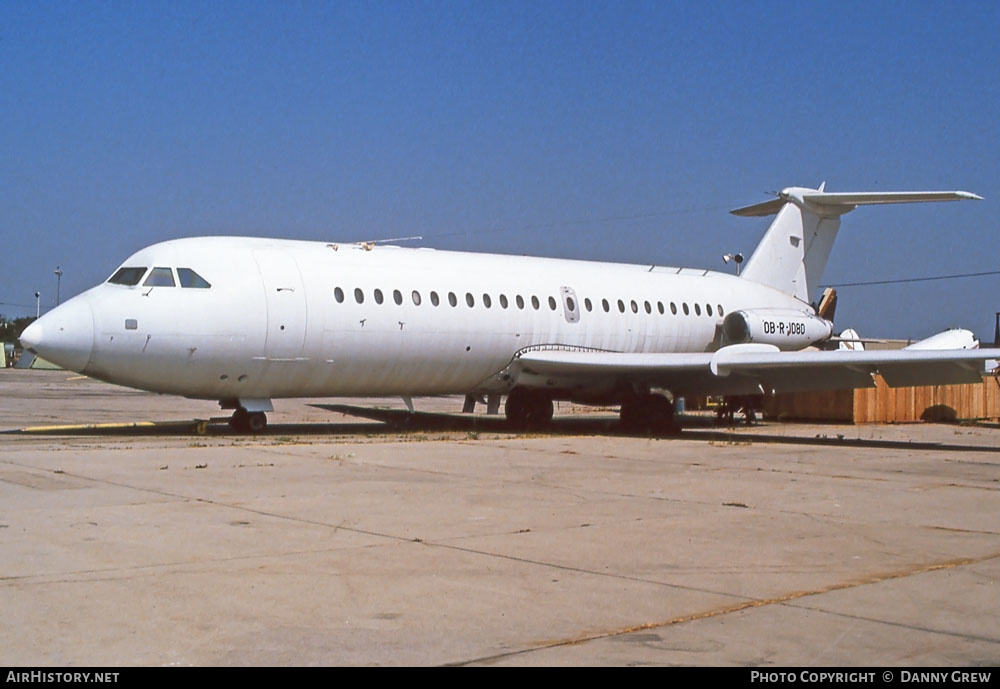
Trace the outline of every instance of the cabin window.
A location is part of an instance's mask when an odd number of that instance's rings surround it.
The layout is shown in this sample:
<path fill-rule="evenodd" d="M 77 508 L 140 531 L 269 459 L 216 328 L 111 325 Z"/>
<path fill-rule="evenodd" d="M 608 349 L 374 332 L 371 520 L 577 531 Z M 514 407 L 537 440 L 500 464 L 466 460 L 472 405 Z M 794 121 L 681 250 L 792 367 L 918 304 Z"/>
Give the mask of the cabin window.
<path fill-rule="evenodd" d="M 531 297 L 531 301 L 532 307 L 536 310 L 540 309 L 540 304 L 539 300 L 537 296 L 532 295 Z"/>
<path fill-rule="evenodd" d="M 722 317 L 724 314 L 723 308 L 721 304 L 717 306 L 717 311 L 719 316 Z"/>
<path fill-rule="evenodd" d="M 411 294 L 411 298 L 414 305 L 419 306 L 421 303 L 421 295 L 417 290 L 413 290 Z"/>
<path fill-rule="evenodd" d="M 197 288 L 206 289 L 212 287 L 209 283 L 192 269 L 188 268 L 178 268 L 177 271 L 179 281 L 182 288 Z"/>
<path fill-rule="evenodd" d="M 706 305 L 706 311 L 708 316 L 712 316 L 713 315 L 713 311 L 712 307 L 710 304 Z"/>
<path fill-rule="evenodd" d="M 467 306 L 471 308 L 475 306 L 475 301 L 474 297 L 471 293 L 467 293 L 466 296 L 466 300 Z"/>
<path fill-rule="evenodd" d="M 638 312 L 638 308 L 637 304 L 635 300 L 631 300 L 630 305 L 631 309 L 633 313 L 637 313 Z"/>
<path fill-rule="evenodd" d="M 109 283 L 130 286 L 134 286 L 138 284 L 148 269 L 145 267 L 121 267 L 108 281 Z"/>
<path fill-rule="evenodd" d="M 649 301 L 645 301 L 644 303 L 644 307 L 645 311 L 647 314 L 651 314 L 652 311 L 651 306 Z"/>
<path fill-rule="evenodd" d="M 521 295 L 517 295 L 516 298 L 516 303 L 518 308 L 523 310 L 525 305 L 523 297 Z"/>
<path fill-rule="evenodd" d="M 696 315 L 700 316 L 701 314 L 701 309 L 699 304 L 695 303 L 694 306 L 695 311 Z"/>
<path fill-rule="evenodd" d="M 682 303 L 682 305 L 683 311 L 685 315 L 689 315 L 690 313 L 688 305 L 686 303 Z"/>
<path fill-rule="evenodd" d="M 151 270 L 149 275 L 142 285 L 152 287 L 174 287 L 175 283 L 172 271 L 169 267 L 156 267 Z"/>
<path fill-rule="evenodd" d="M 374 301 L 378 304 L 382 304 L 384 300 L 383 292 L 379 289 L 375 289 L 373 295 Z"/>
<path fill-rule="evenodd" d="M 551 296 L 549 297 L 548 298 L 548 305 L 549 303 L 550 310 L 555 311 L 556 309 L 556 300 Z"/>
<path fill-rule="evenodd" d="M 334 291 L 335 300 L 339 303 L 342 303 L 344 300 L 344 292 L 340 287 L 336 287 Z"/>
<path fill-rule="evenodd" d="M 397 289 L 393 291 L 393 299 L 396 305 L 401 305 L 403 300 L 401 292 Z"/>
<path fill-rule="evenodd" d="M 566 299 L 566 303 L 569 311 L 572 312 L 576 310 L 576 307 L 575 302 L 572 297 L 567 297 Z"/>
<path fill-rule="evenodd" d="M 364 294 L 361 288 L 355 288 L 354 293 L 355 299 L 358 304 L 362 304 L 364 301 Z"/>
<path fill-rule="evenodd" d="M 499 298 L 500 303 L 502 308 L 507 310 L 509 303 L 507 298 L 505 294 L 501 294 Z"/>
<path fill-rule="evenodd" d="M 486 308 L 491 308 L 492 302 L 491 297 L 486 293 L 485 292 L 482 296 L 483 303 Z"/>
<path fill-rule="evenodd" d="M 610 311 L 610 307 L 609 303 L 607 299 L 602 299 L 602 305 L 603 309 L 606 313 Z"/>
<path fill-rule="evenodd" d="M 584 304 L 587 311 L 590 312 L 592 311 L 592 303 L 590 299 L 591 298 L 585 298 Z"/>
<path fill-rule="evenodd" d="M 617 302 L 618 308 L 621 313 L 625 313 L 625 307 L 624 303 L 620 298 Z"/>
<path fill-rule="evenodd" d="M 439 297 L 436 291 L 431 291 L 430 296 L 431 302 L 434 307 L 438 306 L 440 302 Z"/>
<path fill-rule="evenodd" d="M 658 314 L 662 315 L 665 313 L 663 304 L 660 300 L 657 303 Z"/>
<path fill-rule="evenodd" d="M 671 312 L 673 315 L 677 315 L 677 308 L 675 303 L 674 302 L 670 302 L 670 308 Z"/>
<path fill-rule="evenodd" d="M 453 307 L 457 307 L 457 299 L 456 295 L 452 292 L 449 292 L 448 295 L 449 304 Z"/>

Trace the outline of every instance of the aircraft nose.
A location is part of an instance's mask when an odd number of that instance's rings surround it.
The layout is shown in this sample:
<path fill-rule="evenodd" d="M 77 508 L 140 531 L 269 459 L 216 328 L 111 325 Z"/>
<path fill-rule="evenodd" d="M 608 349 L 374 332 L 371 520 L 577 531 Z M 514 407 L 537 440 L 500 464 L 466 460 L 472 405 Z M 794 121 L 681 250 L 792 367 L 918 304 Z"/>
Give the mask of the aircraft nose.
<path fill-rule="evenodd" d="M 39 319 L 30 324 L 22 333 L 20 337 L 21 345 L 26 349 L 34 351 L 37 344 L 41 341 L 43 334 L 43 328 Z"/>
<path fill-rule="evenodd" d="M 89 362 L 93 348 L 94 330 L 94 321 L 92 311 L 88 302 L 79 298 L 75 298 L 57 307 L 34 322 L 25 329 L 20 338 L 22 346 L 34 352 L 39 356 L 66 369 L 82 373 Z"/>

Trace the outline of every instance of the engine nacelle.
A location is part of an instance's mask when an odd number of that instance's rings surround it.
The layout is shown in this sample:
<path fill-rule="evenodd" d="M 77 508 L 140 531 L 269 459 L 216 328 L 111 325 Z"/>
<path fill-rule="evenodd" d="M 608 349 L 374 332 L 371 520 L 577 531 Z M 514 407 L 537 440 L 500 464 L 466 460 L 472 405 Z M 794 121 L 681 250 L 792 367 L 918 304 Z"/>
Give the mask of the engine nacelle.
<path fill-rule="evenodd" d="M 813 344 L 829 339 L 833 333 L 833 324 L 809 311 L 803 311 L 791 309 L 765 309 L 737 310 L 728 314 L 723 321 L 723 333 L 726 344 L 760 343 L 773 345 L 784 351 L 798 350 Z"/>
<path fill-rule="evenodd" d="M 941 332 L 903 348 L 910 350 L 946 350 L 975 349 L 979 348 L 979 342 L 971 331 L 963 329 L 955 328 Z"/>

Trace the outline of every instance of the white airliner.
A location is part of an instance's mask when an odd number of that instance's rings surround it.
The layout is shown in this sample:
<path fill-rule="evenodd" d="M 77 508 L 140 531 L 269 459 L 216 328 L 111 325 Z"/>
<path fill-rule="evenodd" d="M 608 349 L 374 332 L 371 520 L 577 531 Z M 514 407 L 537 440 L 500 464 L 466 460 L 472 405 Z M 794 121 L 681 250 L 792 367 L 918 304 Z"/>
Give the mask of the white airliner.
<path fill-rule="evenodd" d="M 969 331 L 958 331 L 903 351 L 816 351 L 833 336 L 833 325 L 811 307 L 843 214 L 866 204 L 981 199 L 968 191 L 829 193 L 820 189 L 786 188 L 774 200 L 733 211 L 737 216 L 777 215 L 739 277 L 710 270 L 453 252 L 366 244 L 355 245 L 239 237 L 191 238 L 162 242 L 135 253 L 106 281 L 50 311 L 23 332 L 21 343 L 42 357 L 71 370 L 109 382 L 152 391 L 213 400 L 234 411 L 231 424 L 238 430 L 260 432 L 276 397 L 401 396 L 412 410 L 411 396 L 453 394 L 487 398 L 492 413 L 506 394 L 505 415 L 515 427 L 539 427 L 551 420 L 554 400 L 620 405 L 623 424 L 673 424 L 674 397 L 696 394 L 740 395 L 872 386 L 875 372 L 891 386 L 979 382 L 986 360 L 1000 357 L 998 350 L 981 350 Z"/>

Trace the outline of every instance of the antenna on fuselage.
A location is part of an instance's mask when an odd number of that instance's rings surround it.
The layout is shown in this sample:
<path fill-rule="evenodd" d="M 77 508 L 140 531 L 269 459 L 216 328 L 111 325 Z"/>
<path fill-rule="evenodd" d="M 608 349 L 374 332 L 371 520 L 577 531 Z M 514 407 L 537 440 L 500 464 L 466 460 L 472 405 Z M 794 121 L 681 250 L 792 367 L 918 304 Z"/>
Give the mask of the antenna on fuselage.
<path fill-rule="evenodd" d="M 370 240 L 355 242 L 356 246 L 369 251 L 376 245 L 394 242 L 419 241 L 423 239 L 423 236 L 415 236 Z"/>

